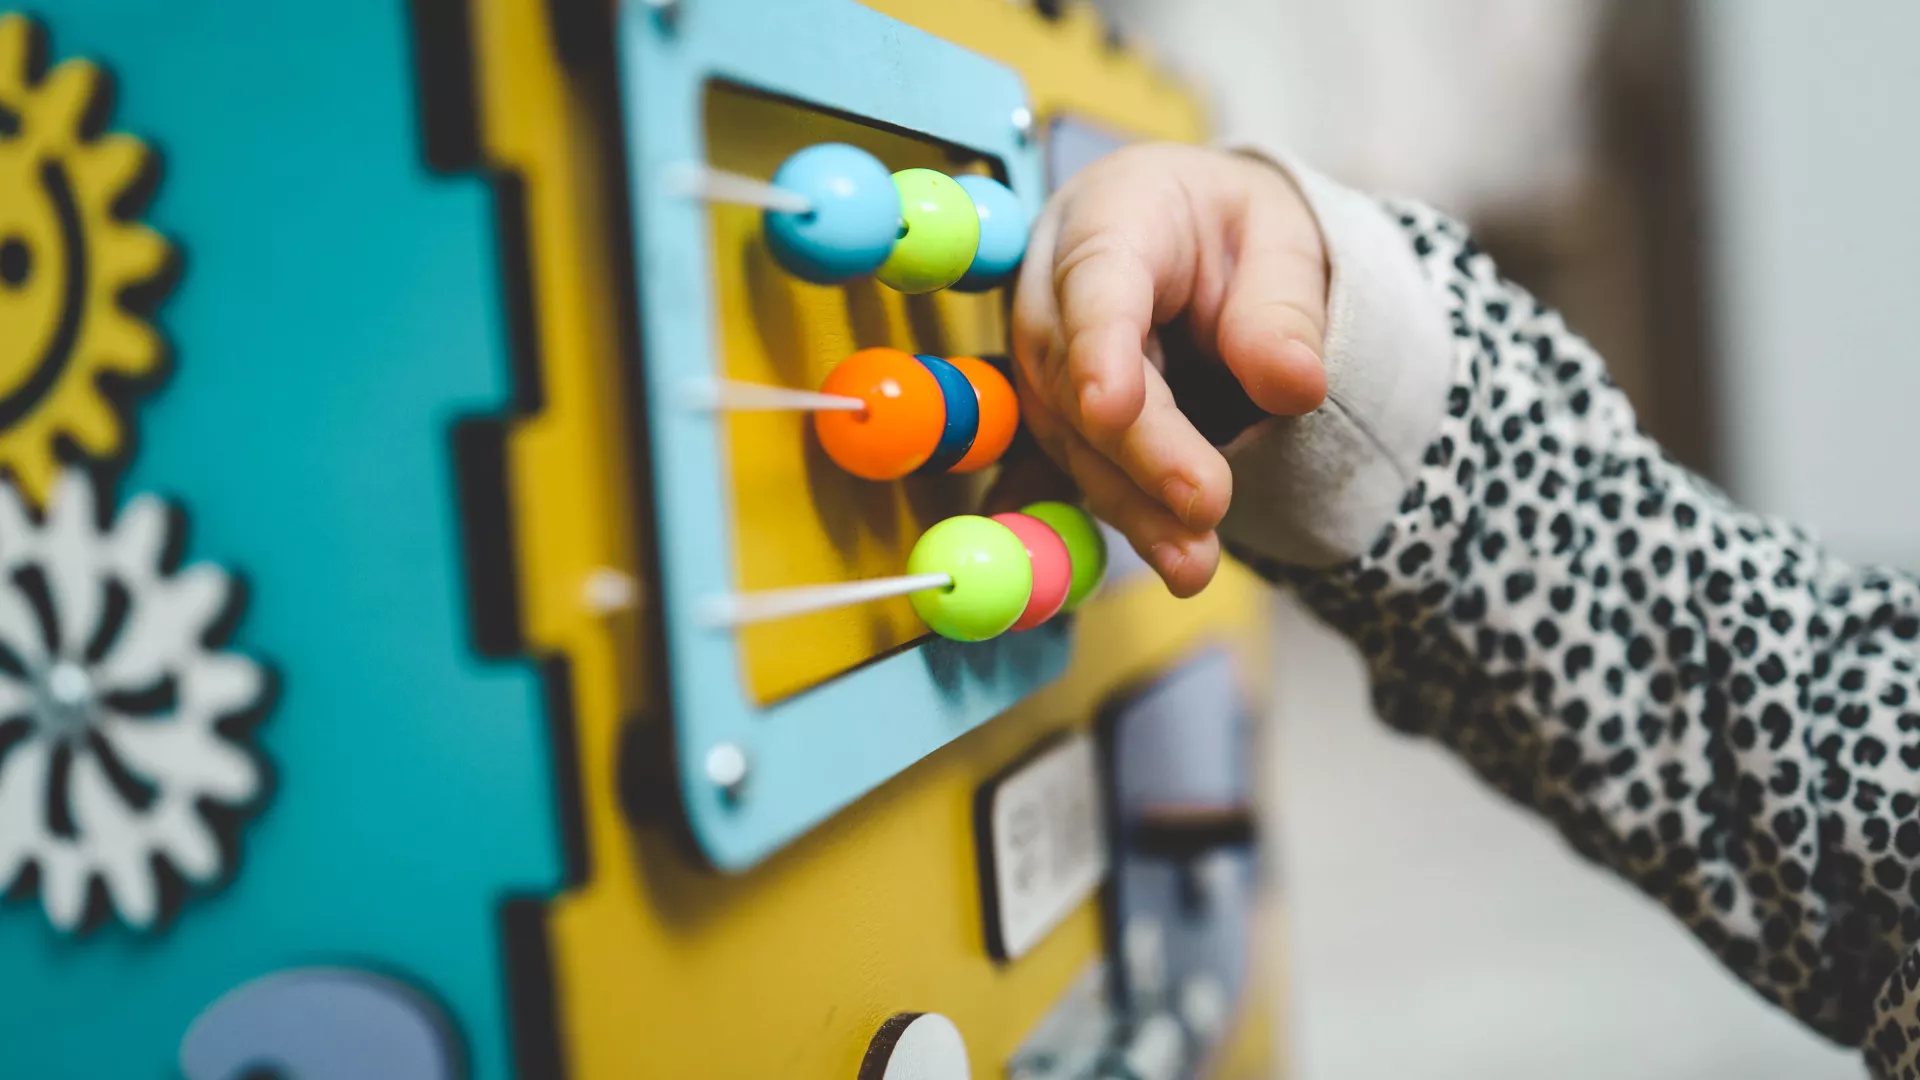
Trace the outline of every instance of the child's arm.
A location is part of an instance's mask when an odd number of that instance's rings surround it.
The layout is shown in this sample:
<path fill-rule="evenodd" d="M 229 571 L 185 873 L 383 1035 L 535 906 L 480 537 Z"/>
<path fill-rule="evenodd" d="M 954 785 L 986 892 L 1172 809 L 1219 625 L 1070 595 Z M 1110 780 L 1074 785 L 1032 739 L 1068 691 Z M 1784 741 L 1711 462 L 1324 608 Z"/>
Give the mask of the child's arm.
<path fill-rule="evenodd" d="M 1523 291 L 1505 282 L 1459 227 L 1417 206 L 1378 212 L 1369 226 L 1353 195 L 1311 178 L 1303 184 L 1325 227 L 1332 268 L 1332 316 L 1324 348 L 1330 401 L 1341 408 L 1331 437 L 1309 418 L 1266 422 L 1230 446 L 1234 503 L 1223 528 L 1229 547 L 1268 577 L 1298 584 L 1307 603 L 1360 644 L 1371 664 L 1380 711 L 1391 724 L 1444 741 L 1504 793 L 1548 816 L 1579 851 L 1621 873 L 1667 905 L 1741 978 L 1827 1036 L 1862 1047 L 1876 1075 L 1904 1075 L 1920 1054 L 1920 958 L 1909 951 L 1920 931 L 1920 586 L 1906 576 L 1857 570 L 1830 558 L 1804 534 L 1740 510 L 1637 431 L 1632 410 L 1589 347 Z M 1446 365 L 1424 431 L 1422 406 L 1398 390 L 1424 387 L 1426 357 L 1437 347 Z M 1376 472 L 1407 468 L 1395 503 L 1374 514 Z M 1385 296 L 1433 315 L 1440 330 L 1429 335 L 1418 312 L 1379 313 Z M 1337 521 L 1330 530 L 1301 519 L 1301 504 Z M 1423 297 L 1399 294 L 1410 270 L 1424 283 Z M 1365 525 L 1371 535 L 1345 559 L 1340 550 Z M 1343 324 L 1371 312 L 1388 325 Z M 1044 355 L 1023 360 L 1044 373 Z"/>

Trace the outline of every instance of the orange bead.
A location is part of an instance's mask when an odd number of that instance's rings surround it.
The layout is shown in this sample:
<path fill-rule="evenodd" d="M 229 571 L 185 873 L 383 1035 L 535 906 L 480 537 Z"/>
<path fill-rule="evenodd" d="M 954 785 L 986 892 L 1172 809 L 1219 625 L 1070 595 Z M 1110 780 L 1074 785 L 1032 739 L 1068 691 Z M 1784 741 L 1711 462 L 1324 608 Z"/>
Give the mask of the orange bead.
<path fill-rule="evenodd" d="M 1019 407 L 1016 393 L 1007 378 L 992 365 L 973 357 L 950 357 L 947 361 L 962 372 L 973 386 L 979 402 L 979 419 L 977 432 L 971 449 L 949 470 L 956 473 L 974 472 L 994 464 L 1011 444 L 1019 424 Z"/>
<path fill-rule="evenodd" d="M 938 379 L 911 354 L 892 348 L 868 348 L 852 354 L 836 366 L 821 386 L 822 393 L 857 398 L 866 403 L 865 411 L 823 411 L 814 413 L 815 430 L 825 451 L 843 470 L 866 479 L 881 481 L 904 477 L 925 463 L 935 451 L 944 428 L 946 407 Z"/>

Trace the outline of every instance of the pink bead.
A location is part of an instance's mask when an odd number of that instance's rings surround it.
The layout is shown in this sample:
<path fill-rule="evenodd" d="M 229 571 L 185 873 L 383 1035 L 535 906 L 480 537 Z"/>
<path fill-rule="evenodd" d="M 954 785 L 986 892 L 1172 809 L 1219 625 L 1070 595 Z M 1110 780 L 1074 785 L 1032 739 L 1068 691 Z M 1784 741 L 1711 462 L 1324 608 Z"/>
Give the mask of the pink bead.
<path fill-rule="evenodd" d="M 994 515 L 992 519 L 1012 531 L 1023 543 L 1033 567 L 1033 585 L 1026 608 L 1010 629 L 1017 631 L 1036 627 L 1057 613 L 1065 601 L 1071 585 L 1072 567 L 1068 548 L 1058 533 L 1039 519 L 1020 513 L 1011 512 Z"/>

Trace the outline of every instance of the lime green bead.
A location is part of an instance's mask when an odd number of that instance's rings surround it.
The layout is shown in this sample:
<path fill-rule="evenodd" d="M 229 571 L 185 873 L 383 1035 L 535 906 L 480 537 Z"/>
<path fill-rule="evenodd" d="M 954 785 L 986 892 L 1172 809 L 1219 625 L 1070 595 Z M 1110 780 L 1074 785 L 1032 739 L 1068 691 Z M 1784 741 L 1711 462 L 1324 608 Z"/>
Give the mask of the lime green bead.
<path fill-rule="evenodd" d="M 965 189 L 951 177 L 931 169 L 907 169 L 892 174 L 899 193 L 904 231 L 875 275 L 882 283 L 907 294 L 921 294 L 947 288 L 964 276 L 977 254 L 981 225 L 977 210 Z"/>
<path fill-rule="evenodd" d="M 1049 501 L 1032 504 L 1021 512 L 1039 519 L 1057 532 L 1067 546 L 1072 566 L 1071 586 L 1061 611 L 1071 611 L 1097 589 L 1104 576 L 1108 558 L 1105 538 L 1092 517 L 1080 508 L 1066 503 Z"/>
<path fill-rule="evenodd" d="M 1008 631 L 1024 611 L 1032 590 L 1033 569 L 1024 544 L 1012 530 L 985 517 L 966 515 L 943 520 L 926 531 L 914 546 L 906 566 L 910 574 L 946 574 L 953 580 L 949 588 L 924 590 L 910 594 L 910 602 L 923 621 L 940 636 L 961 641 L 981 641 Z"/>

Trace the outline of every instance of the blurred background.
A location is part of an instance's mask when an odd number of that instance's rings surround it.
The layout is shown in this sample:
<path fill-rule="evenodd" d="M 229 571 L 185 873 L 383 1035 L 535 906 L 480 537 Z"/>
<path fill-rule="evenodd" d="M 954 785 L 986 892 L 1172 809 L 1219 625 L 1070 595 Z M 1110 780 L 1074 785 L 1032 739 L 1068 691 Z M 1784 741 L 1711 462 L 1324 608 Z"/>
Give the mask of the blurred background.
<path fill-rule="evenodd" d="M 1910 464 L 1912 402 L 1920 398 L 1920 366 L 1907 321 L 1920 287 L 1920 221 L 1904 199 L 1920 161 L 1911 120 L 1920 104 L 1920 4 L 1891 0 L 1102 0 L 1114 23 L 1210 95 L 1224 140 L 1293 150 L 1335 177 L 1371 190 L 1416 196 L 1469 221 L 1509 274 L 1553 303 L 1604 353 L 1650 429 L 1680 459 L 1752 506 L 1811 526 L 1846 557 L 1920 568 L 1920 474 Z M 1359 1078 L 1861 1077 L 1856 1056 L 1815 1039 L 1732 980 L 1655 905 L 1572 856 L 1551 832 L 1494 797 L 1441 751 L 1393 734 L 1372 719 L 1359 662 L 1348 647 L 1289 606 L 1278 660 L 1284 694 L 1271 741 L 1272 855 L 1287 896 L 1293 991 L 1285 1020 L 1298 1076 L 1310 1080 Z"/>

